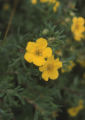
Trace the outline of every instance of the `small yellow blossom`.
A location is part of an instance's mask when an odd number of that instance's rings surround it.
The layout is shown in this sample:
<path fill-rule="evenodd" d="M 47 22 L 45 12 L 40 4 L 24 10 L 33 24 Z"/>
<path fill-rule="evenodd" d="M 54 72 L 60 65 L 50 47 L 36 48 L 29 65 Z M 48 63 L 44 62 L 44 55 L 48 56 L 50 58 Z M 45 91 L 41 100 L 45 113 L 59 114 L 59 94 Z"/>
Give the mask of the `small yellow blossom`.
<path fill-rule="evenodd" d="M 80 109 L 78 108 L 80 107 L 71 107 L 73 108 L 69 108 L 67 111 L 70 116 L 74 117 L 78 115 Z"/>
<path fill-rule="evenodd" d="M 85 31 L 85 27 L 84 26 L 85 22 L 83 17 L 77 17 L 79 18 L 75 17 L 73 19 L 72 27 L 71 25 L 71 30 L 74 36 L 74 39 L 77 41 L 82 41 L 80 40 L 84 38 L 84 34 L 83 34 Z"/>
<path fill-rule="evenodd" d="M 84 18 L 82 17 L 76 18 L 78 17 L 74 17 L 73 19 L 73 23 L 71 29 L 72 32 L 77 34 L 80 33 L 84 32 Z"/>
<path fill-rule="evenodd" d="M 26 52 L 24 56 L 24 59 L 30 63 L 32 63 L 38 66 L 40 66 L 44 64 L 45 64 L 45 58 L 47 58 L 51 56 L 52 54 L 52 49 L 49 47 L 47 47 L 47 40 L 43 38 L 39 38 L 39 40 L 38 38 L 36 42 L 28 42 L 26 49 Z"/>
<path fill-rule="evenodd" d="M 60 3 L 61 2 L 57 1 L 54 6 L 53 9 L 54 12 L 56 12 L 60 4 Z"/>
<path fill-rule="evenodd" d="M 37 0 L 32 0 L 32 4 L 37 4 Z"/>
<path fill-rule="evenodd" d="M 78 105 L 78 106 L 70 108 L 67 110 L 68 114 L 73 117 L 77 116 L 80 111 L 80 110 L 84 109 L 83 101 L 84 100 L 80 99 Z"/>
<path fill-rule="evenodd" d="M 76 33 L 75 32 L 74 37 L 75 40 L 80 42 L 81 40 L 82 38 L 83 40 L 84 36 L 82 33 Z"/>
<path fill-rule="evenodd" d="M 55 5 L 53 7 L 53 11 L 56 12 L 60 4 L 60 2 L 56 0 L 40 0 L 41 3 L 46 3 Z"/>
<path fill-rule="evenodd" d="M 49 57 L 44 65 L 40 67 L 39 68 L 40 71 L 44 73 L 42 73 L 42 78 L 46 81 L 48 81 L 49 78 L 53 80 L 57 79 L 59 75 L 58 70 L 58 69 L 62 67 L 62 62 L 60 62 L 58 58 L 56 59 L 54 59 L 54 56 L 50 56 L 52 57 Z"/>
<path fill-rule="evenodd" d="M 84 109 L 84 102 L 81 98 L 79 101 L 79 106 L 78 106 L 80 110 Z"/>

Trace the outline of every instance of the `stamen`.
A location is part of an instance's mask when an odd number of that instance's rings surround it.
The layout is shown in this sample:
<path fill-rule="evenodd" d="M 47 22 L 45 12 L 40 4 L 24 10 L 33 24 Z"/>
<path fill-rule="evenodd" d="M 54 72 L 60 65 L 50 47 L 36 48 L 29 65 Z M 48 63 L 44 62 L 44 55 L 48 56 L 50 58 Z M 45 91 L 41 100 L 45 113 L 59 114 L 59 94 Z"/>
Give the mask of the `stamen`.
<path fill-rule="evenodd" d="M 42 51 L 38 49 L 37 49 L 35 53 L 37 56 L 42 56 Z"/>
<path fill-rule="evenodd" d="M 48 64 L 47 66 L 47 70 L 50 71 L 54 70 L 53 69 L 53 65 L 52 64 Z"/>

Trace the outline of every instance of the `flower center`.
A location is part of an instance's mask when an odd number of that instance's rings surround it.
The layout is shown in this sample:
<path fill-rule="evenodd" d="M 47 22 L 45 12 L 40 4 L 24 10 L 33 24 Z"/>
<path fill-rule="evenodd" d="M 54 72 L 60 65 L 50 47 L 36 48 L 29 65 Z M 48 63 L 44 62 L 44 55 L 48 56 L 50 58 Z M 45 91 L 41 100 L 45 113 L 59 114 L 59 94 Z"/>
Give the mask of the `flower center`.
<path fill-rule="evenodd" d="M 39 49 L 38 48 L 35 52 L 36 55 L 38 56 L 42 56 L 42 51 Z"/>
<path fill-rule="evenodd" d="M 73 109 L 73 113 L 77 113 L 79 111 L 77 109 Z"/>
<path fill-rule="evenodd" d="M 47 71 L 53 71 L 53 65 L 52 64 L 48 64 L 47 67 Z"/>
<path fill-rule="evenodd" d="M 79 24 L 77 23 L 75 27 L 77 28 L 75 29 L 79 29 Z"/>

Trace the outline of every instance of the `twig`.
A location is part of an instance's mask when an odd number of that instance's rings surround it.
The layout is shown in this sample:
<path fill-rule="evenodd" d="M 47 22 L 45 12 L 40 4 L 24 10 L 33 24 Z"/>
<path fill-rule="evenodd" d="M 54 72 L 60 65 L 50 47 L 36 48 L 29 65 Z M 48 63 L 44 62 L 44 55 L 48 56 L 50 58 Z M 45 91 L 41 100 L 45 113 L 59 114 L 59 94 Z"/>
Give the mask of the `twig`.
<path fill-rule="evenodd" d="M 70 93 L 80 96 L 84 95 L 85 94 L 78 92 L 80 91 L 73 90 L 69 88 L 64 87 L 63 90 L 68 91 Z"/>
<path fill-rule="evenodd" d="M 44 110 L 39 106 L 32 100 L 28 99 L 30 98 L 23 97 L 26 101 L 34 106 L 34 108 L 38 110 L 42 113 L 44 113 Z"/>
<path fill-rule="evenodd" d="M 19 0 L 14 0 L 14 6 L 10 16 L 8 24 L 5 32 L 4 39 L 5 40 L 7 36 L 12 23 L 12 20 L 16 10 L 17 5 Z"/>

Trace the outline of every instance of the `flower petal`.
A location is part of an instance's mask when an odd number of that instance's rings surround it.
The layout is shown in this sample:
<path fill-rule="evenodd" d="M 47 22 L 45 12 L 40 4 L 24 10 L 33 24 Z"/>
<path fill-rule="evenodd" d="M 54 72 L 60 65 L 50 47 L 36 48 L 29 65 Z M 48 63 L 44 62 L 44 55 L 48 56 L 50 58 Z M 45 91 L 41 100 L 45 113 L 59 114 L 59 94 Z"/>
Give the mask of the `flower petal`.
<path fill-rule="evenodd" d="M 28 42 L 26 48 L 27 51 L 30 52 L 34 49 L 35 45 L 35 43 L 33 42 Z"/>
<path fill-rule="evenodd" d="M 60 59 L 58 57 L 55 61 L 55 65 L 57 68 L 58 69 L 62 67 L 62 62 L 58 60 Z"/>
<path fill-rule="evenodd" d="M 41 47 L 45 48 L 46 46 L 47 48 L 47 40 L 43 38 L 38 38 L 40 39 L 37 39 L 36 43 Z"/>
<path fill-rule="evenodd" d="M 74 22 L 72 23 L 77 23 L 77 17 L 74 17 L 72 21 Z"/>
<path fill-rule="evenodd" d="M 43 56 L 46 58 L 50 57 L 51 55 L 52 57 L 52 49 L 49 47 L 45 48 L 45 50 L 43 52 Z"/>
<path fill-rule="evenodd" d="M 46 60 L 42 57 L 40 56 L 34 56 L 33 59 L 33 63 L 38 66 L 40 66 L 44 65 L 45 61 Z"/>
<path fill-rule="evenodd" d="M 49 77 L 46 71 L 42 73 L 42 78 L 46 81 L 48 81 L 48 77 Z"/>
<path fill-rule="evenodd" d="M 40 68 L 39 66 L 39 71 L 43 72 L 45 70 L 45 66 L 41 66 Z"/>
<path fill-rule="evenodd" d="M 84 25 L 84 18 L 83 17 L 79 17 L 78 19 L 78 23 L 81 25 Z"/>
<path fill-rule="evenodd" d="M 26 52 L 24 56 L 24 58 L 27 62 L 32 63 L 33 61 L 33 55 L 28 52 Z"/>
<path fill-rule="evenodd" d="M 59 75 L 58 71 L 55 71 L 51 73 L 49 77 L 49 78 L 53 80 L 57 79 Z"/>
<path fill-rule="evenodd" d="M 73 117 L 77 116 L 77 115 L 79 112 L 79 108 L 77 107 L 71 107 L 73 108 L 69 108 L 68 111 L 69 115 Z"/>

